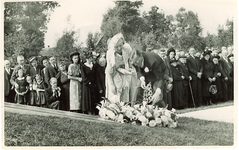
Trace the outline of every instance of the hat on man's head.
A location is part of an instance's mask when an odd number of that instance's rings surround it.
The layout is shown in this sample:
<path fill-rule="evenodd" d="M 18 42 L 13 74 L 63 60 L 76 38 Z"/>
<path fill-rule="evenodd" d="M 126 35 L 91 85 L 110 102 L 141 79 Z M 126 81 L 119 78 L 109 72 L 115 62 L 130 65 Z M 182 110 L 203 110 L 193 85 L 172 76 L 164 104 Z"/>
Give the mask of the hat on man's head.
<path fill-rule="evenodd" d="M 30 63 L 35 60 L 36 60 L 38 59 L 34 56 L 30 58 L 29 61 Z"/>
<path fill-rule="evenodd" d="M 178 61 L 175 59 L 172 60 L 170 60 L 169 64 L 170 62 L 170 64 Z"/>
<path fill-rule="evenodd" d="M 162 48 L 158 50 L 160 51 L 158 52 L 165 53 L 166 53 L 166 50 L 163 48 Z"/>
<path fill-rule="evenodd" d="M 87 50 L 84 54 L 86 59 L 93 57 L 93 56 L 92 52 L 88 51 Z"/>
<path fill-rule="evenodd" d="M 66 63 L 65 61 L 60 61 L 59 64 L 59 66 L 63 66 L 67 64 Z"/>
<path fill-rule="evenodd" d="M 43 61 L 44 60 L 48 60 L 50 58 L 48 56 L 44 56 L 40 59 Z"/>
<path fill-rule="evenodd" d="M 169 56 L 170 52 L 172 52 L 176 53 L 175 49 L 172 47 L 170 48 L 169 48 L 167 52 L 167 56 Z"/>
<path fill-rule="evenodd" d="M 231 54 L 229 56 L 228 54 L 228 59 L 231 57 L 235 57 L 233 56 L 235 55 Z"/>
<path fill-rule="evenodd" d="M 76 51 L 74 53 L 73 51 L 70 55 L 70 59 L 71 58 L 76 55 L 78 55 L 79 57 L 80 53 Z"/>
<path fill-rule="evenodd" d="M 207 51 L 209 50 L 205 51 L 204 50 L 203 56 L 210 55 L 211 53 L 211 51 Z"/>
<path fill-rule="evenodd" d="M 184 55 L 180 55 L 179 58 L 179 59 L 182 58 L 186 58 L 184 59 L 188 58 Z"/>
<path fill-rule="evenodd" d="M 212 59 L 217 58 L 215 59 L 220 59 L 220 56 L 218 55 L 216 55 L 212 57 Z"/>

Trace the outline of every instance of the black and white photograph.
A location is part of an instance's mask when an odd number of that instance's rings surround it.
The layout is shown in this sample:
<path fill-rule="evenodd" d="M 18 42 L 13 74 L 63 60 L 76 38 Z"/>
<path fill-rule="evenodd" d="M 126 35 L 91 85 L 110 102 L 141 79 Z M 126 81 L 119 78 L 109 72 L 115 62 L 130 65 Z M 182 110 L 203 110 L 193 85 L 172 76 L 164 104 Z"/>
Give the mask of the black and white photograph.
<path fill-rule="evenodd" d="M 235 149 L 238 145 L 238 105 L 237 98 L 238 79 L 233 77 L 237 76 L 238 34 L 238 0 L 232 0 L 90 0 L 77 0 L 35 1 L 23 0 L 19 1 L 1 0 L 1 50 L 1 79 L 0 93 L 1 99 L 1 149 L 30 148 L 50 148 L 69 149 L 73 148 L 86 149 L 123 149 L 127 148 L 146 149 L 188 148 L 195 149 Z"/>

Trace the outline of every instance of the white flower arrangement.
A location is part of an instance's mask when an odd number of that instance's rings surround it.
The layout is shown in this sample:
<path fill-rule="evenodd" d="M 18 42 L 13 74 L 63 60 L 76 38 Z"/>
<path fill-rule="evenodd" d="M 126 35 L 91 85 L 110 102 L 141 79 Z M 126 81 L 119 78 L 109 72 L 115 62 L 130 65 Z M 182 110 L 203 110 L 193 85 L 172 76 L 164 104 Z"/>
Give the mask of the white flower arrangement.
<path fill-rule="evenodd" d="M 134 125 L 139 125 L 153 127 L 163 127 L 176 128 L 177 126 L 178 120 L 177 122 L 178 117 L 175 109 L 172 109 L 171 111 L 166 108 L 160 108 L 156 106 L 146 104 L 148 103 L 144 101 L 143 102 L 140 106 L 139 104 L 132 106 L 123 102 L 113 102 L 109 100 L 105 97 L 96 108 L 99 110 L 99 116 L 103 119 L 107 119 L 115 121 L 119 123 L 130 123 Z"/>

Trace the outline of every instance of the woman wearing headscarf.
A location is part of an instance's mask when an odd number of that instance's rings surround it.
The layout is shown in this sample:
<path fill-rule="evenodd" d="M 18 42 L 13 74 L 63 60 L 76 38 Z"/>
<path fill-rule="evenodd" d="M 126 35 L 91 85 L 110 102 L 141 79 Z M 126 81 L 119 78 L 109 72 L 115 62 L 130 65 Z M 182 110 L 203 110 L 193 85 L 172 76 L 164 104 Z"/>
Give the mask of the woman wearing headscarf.
<path fill-rule="evenodd" d="M 123 37 L 122 33 L 117 33 L 109 42 L 108 49 L 106 57 L 107 61 L 106 72 L 106 96 L 109 100 L 117 102 L 135 102 L 136 98 L 137 80 L 136 71 L 135 69 L 130 62 L 129 57 L 130 57 L 130 53 L 132 50 L 129 44 L 125 43 L 124 37 Z"/>

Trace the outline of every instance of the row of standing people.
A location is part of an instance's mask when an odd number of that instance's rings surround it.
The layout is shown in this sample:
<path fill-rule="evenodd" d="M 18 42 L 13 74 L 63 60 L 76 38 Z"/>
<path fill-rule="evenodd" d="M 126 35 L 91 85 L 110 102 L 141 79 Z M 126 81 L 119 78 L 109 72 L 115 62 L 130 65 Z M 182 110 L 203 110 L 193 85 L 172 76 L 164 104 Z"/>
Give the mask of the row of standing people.
<path fill-rule="evenodd" d="M 50 57 L 49 60 L 46 56 L 42 60 L 43 65 L 38 64 L 35 56 L 29 59 L 30 65 L 25 63 L 24 56 L 18 56 L 17 59 L 18 65 L 11 69 L 9 60 L 5 60 L 5 67 L 4 78 L 5 88 L 4 86 L 5 94 L 5 101 L 42 107 L 46 107 L 56 109 L 86 113 L 93 114 L 97 114 L 97 110 L 95 108 L 96 104 L 101 100 L 101 97 L 104 97 L 105 89 L 104 74 L 106 61 L 104 56 L 98 58 L 97 63 L 93 63 L 93 57 L 92 53 L 86 53 L 86 62 L 81 64 L 80 58 L 80 54 L 77 52 L 73 52 L 70 56 L 72 63 L 68 64 L 64 62 L 56 63 L 56 57 Z"/>
<path fill-rule="evenodd" d="M 233 54 L 228 55 L 227 51 L 223 50 L 221 54 L 223 56 L 216 55 L 212 55 L 210 51 L 204 51 L 201 58 L 195 56 L 195 49 L 190 47 L 189 52 L 189 57 L 184 56 L 186 55 L 180 56 L 176 61 L 175 57 L 176 53 L 174 49 L 170 48 L 166 54 L 165 50 L 162 50 L 157 53 L 164 61 L 167 67 L 164 79 L 165 81 L 164 96 L 164 100 L 169 106 L 169 108 L 184 108 L 211 104 L 219 102 L 224 102 L 229 100 L 233 100 L 233 96 L 234 92 L 233 87 Z M 168 85 L 172 84 L 172 86 Z"/>
<path fill-rule="evenodd" d="M 107 65 L 105 70 L 105 58 L 103 65 L 96 64 L 92 63 L 92 53 L 86 54 L 87 61 L 80 64 L 79 53 L 74 53 L 70 55 L 72 64 L 66 65 L 65 70 L 60 63 L 60 73 L 57 67 L 55 57 L 49 59 L 50 64 L 44 68 L 39 70 L 37 74 L 41 74 L 45 84 L 49 87 L 51 86 L 50 79 L 53 77 L 57 78 L 59 87 L 61 87 L 64 99 L 65 100 L 64 109 L 74 111 L 79 111 L 87 113 L 94 113 L 95 105 L 103 95 L 113 101 L 120 101 L 133 103 L 138 101 L 142 103 L 142 91 L 145 91 L 145 83 L 152 83 L 153 95 L 151 101 L 159 101 L 163 102 L 162 106 L 168 104 L 168 108 L 180 108 L 191 107 L 195 101 L 196 107 L 211 101 L 215 102 L 219 99 L 225 101 L 233 99 L 233 63 L 229 62 L 226 50 L 222 51 L 222 57 L 217 56 L 213 56 L 209 53 L 204 53 L 204 58 L 200 59 L 195 56 L 195 48 L 189 48 L 189 57 L 181 56 L 178 61 L 175 58 L 176 51 L 171 47 L 167 52 L 167 58 L 164 51 L 160 51 L 156 54 L 152 52 L 140 52 L 131 48 L 125 41 L 123 35 L 120 33 L 114 36 L 108 43 L 108 49 L 106 57 Z M 31 61 L 32 67 L 28 66 L 30 75 L 38 68 L 34 64 L 34 59 Z M 11 79 L 11 85 L 17 86 L 13 79 L 16 74 L 17 65 Z M 209 88 L 214 86 L 211 90 L 215 92 L 215 86 L 217 90 L 217 94 L 210 93 Z M 48 60 L 43 60 L 43 64 L 47 64 Z M 22 66 L 19 60 L 19 66 Z M 28 70 L 26 66 L 24 70 Z M 233 57 L 228 57 L 232 60 Z M 66 92 L 69 91 L 69 96 Z M 99 80 L 102 82 L 99 84 Z"/>

